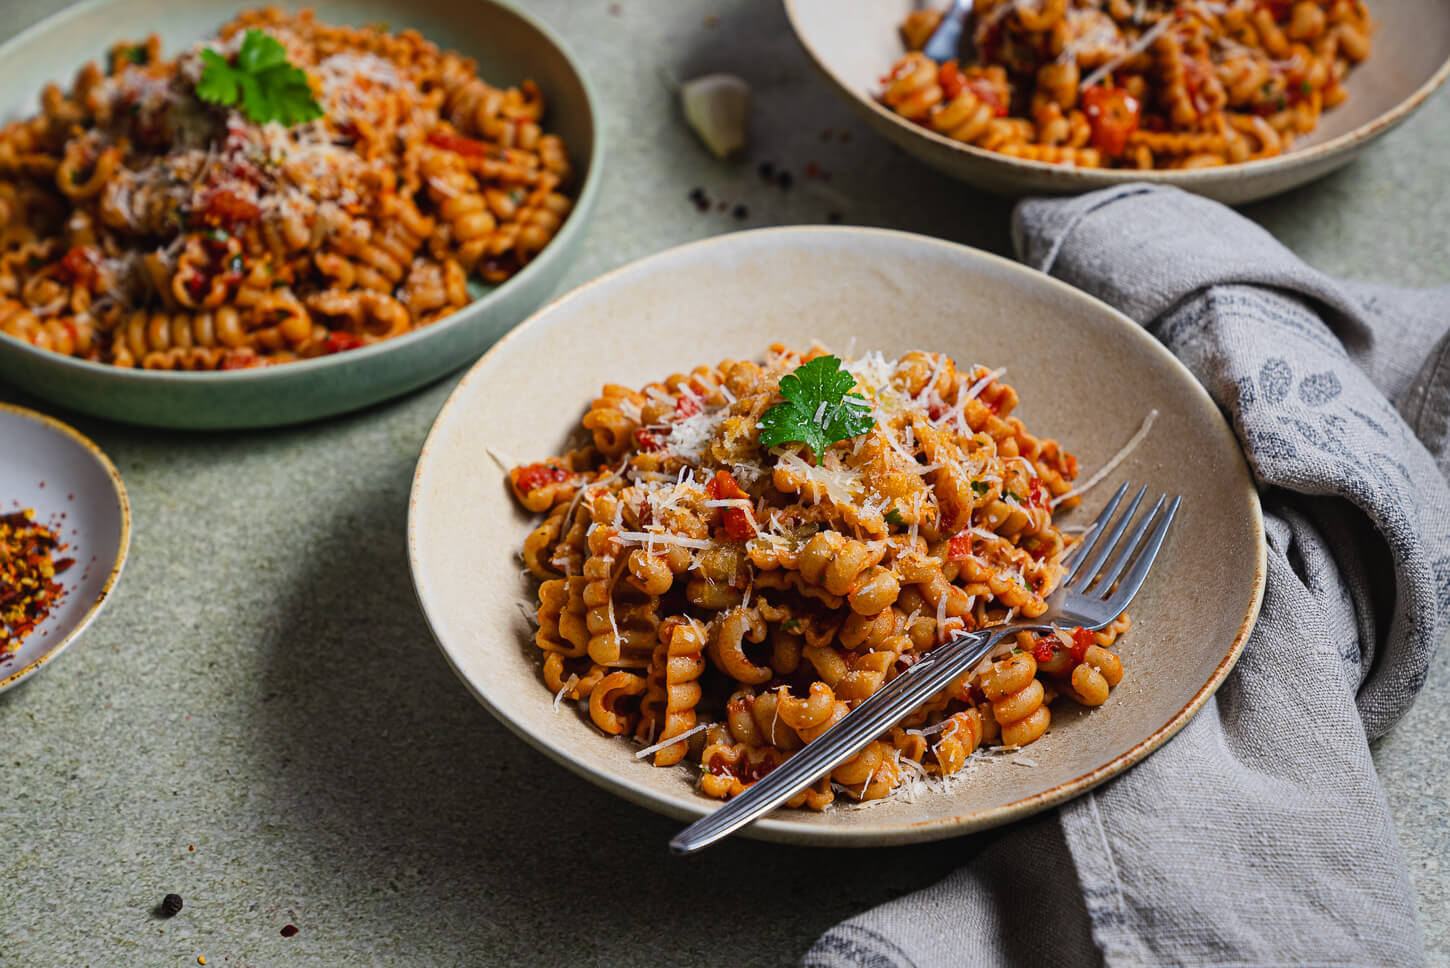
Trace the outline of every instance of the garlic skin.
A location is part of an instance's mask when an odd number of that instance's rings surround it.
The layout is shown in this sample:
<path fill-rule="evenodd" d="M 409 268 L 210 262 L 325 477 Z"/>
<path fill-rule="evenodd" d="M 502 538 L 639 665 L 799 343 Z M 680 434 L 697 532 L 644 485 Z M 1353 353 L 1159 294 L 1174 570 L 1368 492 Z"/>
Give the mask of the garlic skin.
<path fill-rule="evenodd" d="M 751 90 L 747 82 L 737 76 L 717 73 L 703 76 L 683 83 L 679 88 L 681 105 L 686 121 L 709 150 L 718 158 L 725 158 L 744 150 L 746 142 Z"/>

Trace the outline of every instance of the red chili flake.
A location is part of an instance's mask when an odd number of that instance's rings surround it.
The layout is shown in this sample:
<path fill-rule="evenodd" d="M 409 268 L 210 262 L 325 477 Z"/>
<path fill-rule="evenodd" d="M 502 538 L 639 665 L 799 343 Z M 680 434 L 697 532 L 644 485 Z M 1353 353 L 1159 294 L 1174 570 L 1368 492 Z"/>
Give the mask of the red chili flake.
<path fill-rule="evenodd" d="M 618 16 L 622 13 L 622 9 L 620 3 L 611 3 L 608 9 L 609 15 Z"/>
<path fill-rule="evenodd" d="M 65 548 L 53 530 L 34 521 L 31 509 L 0 515 L 0 656 L 17 650 L 23 641 L 63 598 L 65 588 L 54 578 L 75 563 L 69 558 L 52 559 L 54 553 Z"/>
<path fill-rule="evenodd" d="M 654 451 L 660 449 L 661 444 L 651 431 L 642 428 L 634 430 L 634 438 L 638 449 L 644 451 Z"/>
<path fill-rule="evenodd" d="M 948 558 L 955 561 L 964 559 L 971 554 L 971 543 L 972 535 L 970 531 L 964 531 L 953 536 L 948 543 Z"/>
<path fill-rule="evenodd" d="M 300 930 L 294 925 L 289 923 L 280 929 L 280 933 L 282 937 L 291 937 L 297 934 Z"/>
<path fill-rule="evenodd" d="M 809 161 L 805 168 L 806 177 L 811 178 L 819 178 L 821 174 L 821 169 L 819 165 L 816 161 Z"/>

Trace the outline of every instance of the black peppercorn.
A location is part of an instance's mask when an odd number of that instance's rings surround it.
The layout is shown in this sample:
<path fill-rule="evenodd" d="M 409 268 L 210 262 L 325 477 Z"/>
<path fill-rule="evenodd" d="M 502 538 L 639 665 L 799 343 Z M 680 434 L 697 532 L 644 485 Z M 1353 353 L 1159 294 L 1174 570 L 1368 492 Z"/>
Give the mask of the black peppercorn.
<path fill-rule="evenodd" d="M 169 917 L 173 916 L 181 911 L 183 907 L 183 898 L 179 895 L 174 893 L 170 893 L 164 896 L 161 906 L 161 911 L 164 916 Z"/>
<path fill-rule="evenodd" d="M 768 181 L 774 176 L 774 167 L 771 162 L 765 161 L 760 164 L 758 168 L 758 172 L 761 178 Z"/>
<path fill-rule="evenodd" d="M 785 189 L 789 189 L 793 182 L 793 178 L 789 171 L 782 170 L 777 174 L 776 181 L 780 188 Z"/>
<path fill-rule="evenodd" d="M 745 219 L 748 215 L 748 210 L 746 206 L 742 204 L 735 206 L 732 213 L 736 219 Z"/>

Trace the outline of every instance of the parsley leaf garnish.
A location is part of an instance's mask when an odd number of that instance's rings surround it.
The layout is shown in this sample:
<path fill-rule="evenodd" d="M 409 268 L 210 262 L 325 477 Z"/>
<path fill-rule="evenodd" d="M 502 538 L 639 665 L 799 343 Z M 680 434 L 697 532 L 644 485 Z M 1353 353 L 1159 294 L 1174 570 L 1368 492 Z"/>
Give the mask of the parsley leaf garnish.
<path fill-rule="evenodd" d="M 800 621 L 793 617 L 784 621 L 781 626 L 784 630 L 791 631 L 796 631 L 800 626 Z"/>
<path fill-rule="evenodd" d="M 861 395 L 849 392 L 855 385 L 854 377 L 840 369 L 841 360 L 829 355 L 815 358 L 779 380 L 779 392 L 788 401 L 770 408 L 759 419 L 759 442 L 767 448 L 794 441 L 808 445 L 818 458 L 834 443 L 865 433 L 875 425 L 869 402 Z"/>
<path fill-rule="evenodd" d="M 196 94 L 202 101 L 229 106 L 240 103 L 242 112 L 253 122 L 259 124 L 276 121 L 288 126 L 316 119 L 324 114 L 314 98 L 305 73 L 287 61 L 285 48 L 274 38 L 259 30 L 253 29 L 247 31 L 233 64 L 209 47 L 200 52 L 204 65 L 202 75 L 196 87 Z"/>
<path fill-rule="evenodd" d="M 972 481 L 971 486 L 972 490 L 979 496 L 987 493 L 990 489 L 990 485 L 983 481 Z"/>
<path fill-rule="evenodd" d="M 884 515 L 885 521 L 892 525 L 899 526 L 903 526 L 905 522 L 898 509 L 893 508 Z"/>

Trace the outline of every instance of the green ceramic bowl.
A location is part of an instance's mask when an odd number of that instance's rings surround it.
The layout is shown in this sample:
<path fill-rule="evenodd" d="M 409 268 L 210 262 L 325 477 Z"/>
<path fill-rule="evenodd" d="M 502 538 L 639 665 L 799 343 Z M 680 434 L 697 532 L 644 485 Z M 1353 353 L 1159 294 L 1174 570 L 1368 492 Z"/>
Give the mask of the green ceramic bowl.
<path fill-rule="evenodd" d="M 345 24 L 387 23 L 392 31 L 412 26 L 434 42 L 476 59 L 482 77 L 503 85 L 533 78 L 540 84 L 549 105 L 548 128 L 563 137 L 576 173 L 574 210 L 555 239 L 523 270 L 501 286 L 476 291 L 474 303 L 444 320 L 398 338 L 345 353 L 255 370 L 199 373 L 131 370 L 64 357 L 0 334 L 0 379 L 68 408 L 119 421 L 163 427 L 202 429 L 260 427 L 301 422 L 356 409 L 414 390 L 468 364 L 539 305 L 555 287 L 578 249 L 598 197 L 604 141 L 594 92 L 583 71 L 558 37 L 521 11 L 496 0 L 317 0 L 308 3 L 322 22 Z M 37 112 L 40 88 L 50 80 L 66 86 L 86 60 L 101 57 L 114 40 L 159 33 L 165 52 L 174 52 L 208 35 L 250 3 L 245 0 L 89 0 L 46 19 L 0 46 L 0 121 Z"/>

